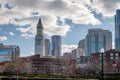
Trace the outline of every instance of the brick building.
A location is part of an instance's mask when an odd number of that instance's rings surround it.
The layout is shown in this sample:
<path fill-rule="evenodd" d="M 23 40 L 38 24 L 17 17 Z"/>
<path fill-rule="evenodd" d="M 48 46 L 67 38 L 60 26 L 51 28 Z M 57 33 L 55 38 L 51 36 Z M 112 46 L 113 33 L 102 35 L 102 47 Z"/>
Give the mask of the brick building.
<path fill-rule="evenodd" d="M 103 60 L 104 64 L 103 62 L 105 68 L 106 66 L 106 69 L 109 69 L 109 72 L 114 72 L 112 71 L 116 72 L 120 72 L 119 67 L 120 69 L 120 52 L 116 51 L 113 49 L 110 50 L 103 53 Z M 92 53 L 91 56 L 91 61 L 97 61 L 100 65 L 102 58 L 102 53 L 98 52 L 99 53 Z"/>
<path fill-rule="evenodd" d="M 58 74 L 76 74 L 76 64 L 74 60 L 70 60 L 70 61 L 66 63 L 66 60 L 65 60 L 61 58 L 40 58 L 40 55 L 35 55 L 31 56 L 23 58 L 25 61 L 25 63 L 26 67 L 31 66 L 32 72 L 33 73 L 37 74 L 38 73 L 43 73 Z"/>

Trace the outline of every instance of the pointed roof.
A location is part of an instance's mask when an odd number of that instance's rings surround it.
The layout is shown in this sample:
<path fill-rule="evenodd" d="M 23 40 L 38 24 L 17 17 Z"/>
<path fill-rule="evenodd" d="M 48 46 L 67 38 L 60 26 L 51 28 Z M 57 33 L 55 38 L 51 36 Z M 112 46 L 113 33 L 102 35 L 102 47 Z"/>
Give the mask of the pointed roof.
<path fill-rule="evenodd" d="M 37 25 L 37 28 L 43 28 L 41 20 L 41 19 L 40 17 Z"/>

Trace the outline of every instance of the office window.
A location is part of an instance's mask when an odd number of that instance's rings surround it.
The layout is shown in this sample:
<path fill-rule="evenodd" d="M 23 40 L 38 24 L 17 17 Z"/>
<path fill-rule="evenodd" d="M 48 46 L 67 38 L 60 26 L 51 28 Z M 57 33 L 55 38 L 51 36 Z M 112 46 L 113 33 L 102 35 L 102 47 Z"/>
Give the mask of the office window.
<path fill-rule="evenodd" d="M 110 57 L 114 56 L 113 55 L 113 53 L 110 53 Z"/>
<path fill-rule="evenodd" d="M 118 56 L 118 53 L 114 54 L 117 56 Z"/>
<path fill-rule="evenodd" d="M 110 56 L 110 59 L 113 60 L 113 56 Z"/>

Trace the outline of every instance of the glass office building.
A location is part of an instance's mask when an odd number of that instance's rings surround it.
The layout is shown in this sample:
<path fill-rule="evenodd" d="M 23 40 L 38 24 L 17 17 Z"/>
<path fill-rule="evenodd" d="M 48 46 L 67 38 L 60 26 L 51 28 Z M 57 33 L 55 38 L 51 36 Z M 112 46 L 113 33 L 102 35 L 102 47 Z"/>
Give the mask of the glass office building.
<path fill-rule="evenodd" d="M 57 35 L 53 35 L 52 38 L 52 54 L 51 55 L 55 57 L 60 57 L 61 55 L 61 36 Z"/>
<path fill-rule="evenodd" d="M 5 45 L 1 43 L 0 46 L 0 62 L 9 61 L 13 60 L 14 59 L 19 57 L 20 55 L 20 50 L 18 46 L 14 45 Z"/>
<path fill-rule="evenodd" d="M 112 35 L 110 31 L 108 30 L 104 30 L 100 28 L 93 28 L 88 30 L 88 34 L 86 35 L 85 42 L 85 50 L 86 56 L 90 56 L 92 52 L 93 53 L 100 52 L 101 48 L 104 48 L 107 52 L 107 50 L 112 49 Z"/>
<path fill-rule="evenodd" d="M 45 39 L 45 56 L 51 56 L 50 51 L 50 40 L 49 39 Z"/>
<path fill-rule="evenodd" d="M 116 12 L 115 19 L 115 47 L 116 51 L 120 51 L 120 11 L 119 8 Z"/>

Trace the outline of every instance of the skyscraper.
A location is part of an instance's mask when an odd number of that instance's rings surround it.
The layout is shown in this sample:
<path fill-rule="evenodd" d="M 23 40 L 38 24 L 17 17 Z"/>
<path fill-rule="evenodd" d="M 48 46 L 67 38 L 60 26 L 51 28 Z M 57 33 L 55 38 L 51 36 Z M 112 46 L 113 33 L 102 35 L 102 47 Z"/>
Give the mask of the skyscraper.
<path fill-rule="evenodd" d="M 80 40 L 78 44 L 78 48 L 80 51 L 81 56 L 85 56 L 85 39 L 81 39 L 83 40 Z"/>
<path fill-rule="evenodd" d="M 77 48 L 71 51 L 73 52 L 70 54 L 72 54 L 72 58 L 76 60 L 77 59 L 81 57 L 82 56 L 84 56 L 84 52 L 82 48 Z"/>
<path fill-rule="evenodd" d="M 51 55 L 50 52 L 50 40 L 49 39 L 45 39 L 45 56 L 50 56 Z"/>
<path fill-rule="evenodd" d="M 60 57 L 61 55 L 61 36 L 57 35 L 53 35 L 52 38 L 52 54 L 51 55 L 56 57 Z"/>
<path fill-rule="evenodd" d="M 108 30 L 104 30 L 100 28 L 93 28 L 88 30 L 88 34 L 86 35 L 85 42 L 85 50 L 86 56 L 90 56 L 91 52 L 92 53 L 100 52 L 101 48 L 104 48 L 106 50 L 104 51 L 111 49 L 112 49 L 112 35 L 110 31 Z"/>
<path fill-rule="evenodd" d="M 35 54 L 40 54 L 40 58 L 41 57 L 45 56 L 45 50 L 44 41 L 45 43 L 43 33 L 43 28 L 42 23 L 40 18 L 39 21 L 37 25 L 37 33 L 35 37 Z"/>
<path fill-rule="evenodd" d="M 116 51 L 120 51 L 120 9 L 116 11 L 115 20 L 115 47 Z"/>
<path fill-rule="evenodd" d="M 80 40 L 78 44 L 78 48 L 80 48 L 84 49 L 85 45 L 85 39 L 81 39 L 83 40 Z"/>

